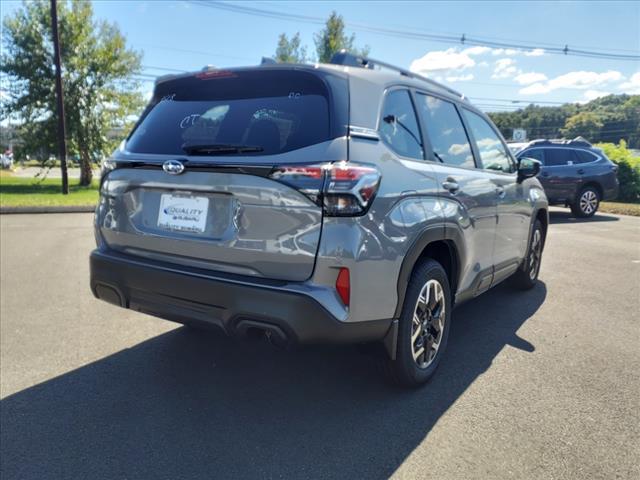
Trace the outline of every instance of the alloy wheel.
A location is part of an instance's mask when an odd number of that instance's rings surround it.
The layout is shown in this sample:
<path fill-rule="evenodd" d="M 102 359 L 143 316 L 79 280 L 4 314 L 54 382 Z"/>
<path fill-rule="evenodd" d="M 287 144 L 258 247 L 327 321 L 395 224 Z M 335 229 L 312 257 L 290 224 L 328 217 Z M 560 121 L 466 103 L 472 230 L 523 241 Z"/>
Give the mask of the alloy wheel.
<path fill-rule="evenodd" d="M 536 229 L 533 236 L 531 246 L 529 257 L 529 276 L 531 280 L 535 280 L 537 276 L 540 265 L 541 258 L 542 252 L 542 237 L 540 229 Z"/>
<path fill-rule="evenodd" d="M 446 301 L 443 288 L 439 281 L 431 279 L 422 287 L 415 306 L 412 325 L 411 344 L 413 359 L 420 368 L 426 368 L 433 362 L 440 347 L 442 341 L 446 316 Z"/>
<path fill-rule="evenodd" d="M 581 210 L 585 215 L 589 215 L 596 211 L 598 200 L 596 193 L 591 190 L 587 190 L 582 194 L 580 198 L 579 205 Z"/>

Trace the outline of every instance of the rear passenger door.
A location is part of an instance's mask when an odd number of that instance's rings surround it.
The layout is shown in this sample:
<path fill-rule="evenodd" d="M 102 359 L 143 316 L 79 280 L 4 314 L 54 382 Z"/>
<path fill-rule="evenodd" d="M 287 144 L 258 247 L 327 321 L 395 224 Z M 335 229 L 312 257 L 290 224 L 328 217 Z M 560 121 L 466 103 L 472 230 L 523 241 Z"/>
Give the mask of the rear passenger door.
<path fill-rule="evenodd" d="M 579 167 L 575 164 L 577 159 L 574 155 L 572 150 L 568 148 L 544 148 L 545 164 L 541 171 L 540 178 L 542 179 L 546 194 L 552 202 L 556 202 L 573 201 L 578 189 L 581 180 L 577 172 Z"/>
<path fill-rule="evenodd" d="M 507 147 L 494 127 L 483 116 L 463 107 L 463 116 L 467 124 L 478 154 L 480 166 L 493 184 L 495 194 L 497 198 L 497 219 L 496 232 L 493 248 L 493 262 L 495 267 L 493 285 L 510 275 L 518 268 L 527 248 L 529 228 L 532 210 L 522 184 L 517 181 L 516 164 Z"/>
<path fill-rule="evenodd" d="M 425 135 L 430 144 L 427 148 L 426 159 L 435 162 L 434 167 L 441 188 L 440 193 L 442 208 L 448 229 L 455 229 L 463 238 L 466 250 L 464 259 L 460 266 L 462 270 L 458 287 L 461 299 L 477 294 L 489 288 L 493 277 L 493 265 L 492 258 L 496 224 L 497 204 L 496 187 L 486 173 L 476 168 L 476 162 L 471 144 L 457 108 L 453 103 L 436 96 L 418 92 L 415 96 Z"/>

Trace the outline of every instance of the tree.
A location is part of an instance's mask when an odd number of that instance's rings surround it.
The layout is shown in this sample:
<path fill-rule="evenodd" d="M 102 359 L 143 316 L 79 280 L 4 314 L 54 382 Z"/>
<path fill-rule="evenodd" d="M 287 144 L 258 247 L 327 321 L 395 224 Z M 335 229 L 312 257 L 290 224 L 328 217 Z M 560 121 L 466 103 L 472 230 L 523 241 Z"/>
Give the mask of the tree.
<path fill-rule="evenodd" d="M 342 16 L 333 11 L 327 21 L 324 28 L 314 36 L 318 61 L 321 63 L 328 63 L 333 55 L 343 49 L 355 54 L 366 55 L 370 52 L 368 45 L 361 49 L 354 48 L 355 39 L 355 35 L 347 36 L 345 32 L 345 26 Z"/>
<path fill-rule="evenodd" d="M 130 76 L 140 71 L 141 54 L 127 48 L 125 39 L 116 25 L 103 21 L 93 21 L 92 3 L 80 0 L 59 3 L 58 12 L 66 120 L 69 153 L 78 156 L 81 167 L 80 185 L 90 185 L 92 178 L 91 162 L 114 147 L 114 140 L 107 137 L 107 133 L 114 128 L 121 128 L 143 105 L 138 83 Z M 11 113 L 21 119 L 25 143 L 35 151 L 55 151 L 56 128 L 53 53 L 49 2 L 45 0 L 25 1 L 13 16 L 4 18 L 2 65 L 0 70 L 8 76 L 9 93 L 2 106 L 3 117 Z"/>
<path fill-rule="evenodd" d="M 618 200 L 632 202 L 636 203 L 640 201 L 640 158 L 634 157 L 628 148 L 625 140 L 620 140 L 618 145 L 611 143 L 599 143 L 596 146 L 602 149 L 609 159 L 615 163 L 618 167 L 617 177 L 619 182 L 619 189 Z"/>
<path fill-rule="evenodd" d="M 301 40 L 299 32 L 288 39 L 285 33 L 280 34 L 277 47 L 274 58 L 277 62 L 286 63 L 303 63 L 307 60 L 306 47 L 301 46 Z"/>
<path fill-rule="evenodd" d="M 560 106 L 546 107 L 530 105 L 523 109 L 511 112 L 492 112 L 488 114 L 506 138 L 511 138 L 513 128 L 526 128 L 529 139 L 583 136 L 592 142 L 600 142 L 617 143 L 623 138 L 631 148 L 640 148 L 640 95 L 619 94 L 601 97 L 584 104 L 565 104 Z"/>
<path fill-rule="evenodd" d="M 580 136 L 592 140 L 598 137 L 598 133 L 602 128 L 604 124 L 598 115 L 593 112 L 581 112 L 572 116 L 567 119 L 564 127 L 560 130 L 563 136 L 570 138 L 574 138 Z"/>

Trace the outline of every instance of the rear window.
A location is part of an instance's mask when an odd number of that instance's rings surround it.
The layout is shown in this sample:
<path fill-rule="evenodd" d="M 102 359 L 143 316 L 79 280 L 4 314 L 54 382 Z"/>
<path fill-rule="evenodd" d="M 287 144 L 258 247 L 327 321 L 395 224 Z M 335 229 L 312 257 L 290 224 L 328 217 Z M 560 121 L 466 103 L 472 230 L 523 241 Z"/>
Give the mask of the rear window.
<path fill-rule="evenodd" d="M 185 154 L 184 147 L 190 145 L 237 145 L 261 147 L 260 155 L 279 154 L 332 139 L 330 119 L 330 95 L 322 78 L 308 72 L 267 70 L 243 71 L 211 71 L 162 83 L 157 86 L 152 100 L 138 125 L 129 138 L 126 147 L 129 152 L 153 154 Z"/>

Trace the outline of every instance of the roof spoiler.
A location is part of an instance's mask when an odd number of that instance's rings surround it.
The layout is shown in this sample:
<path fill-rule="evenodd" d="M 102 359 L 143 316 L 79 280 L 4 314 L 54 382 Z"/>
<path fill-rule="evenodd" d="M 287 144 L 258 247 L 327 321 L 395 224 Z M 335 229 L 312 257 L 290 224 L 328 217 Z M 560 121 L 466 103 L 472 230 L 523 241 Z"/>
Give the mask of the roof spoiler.
<path fill-rule="evenodd" d="M 465 98 L 463 94 L 440 83 L 405 69 L 393 65 L 388 63 L 363 56 L 351 54 L 344 49 L 333 55 L 329 63 L 337 65 L 351 66 L 370 69 L 381 68 L 385 68 L 400 73 L 400 75 L 426 82 L 461 98 Z"/>

